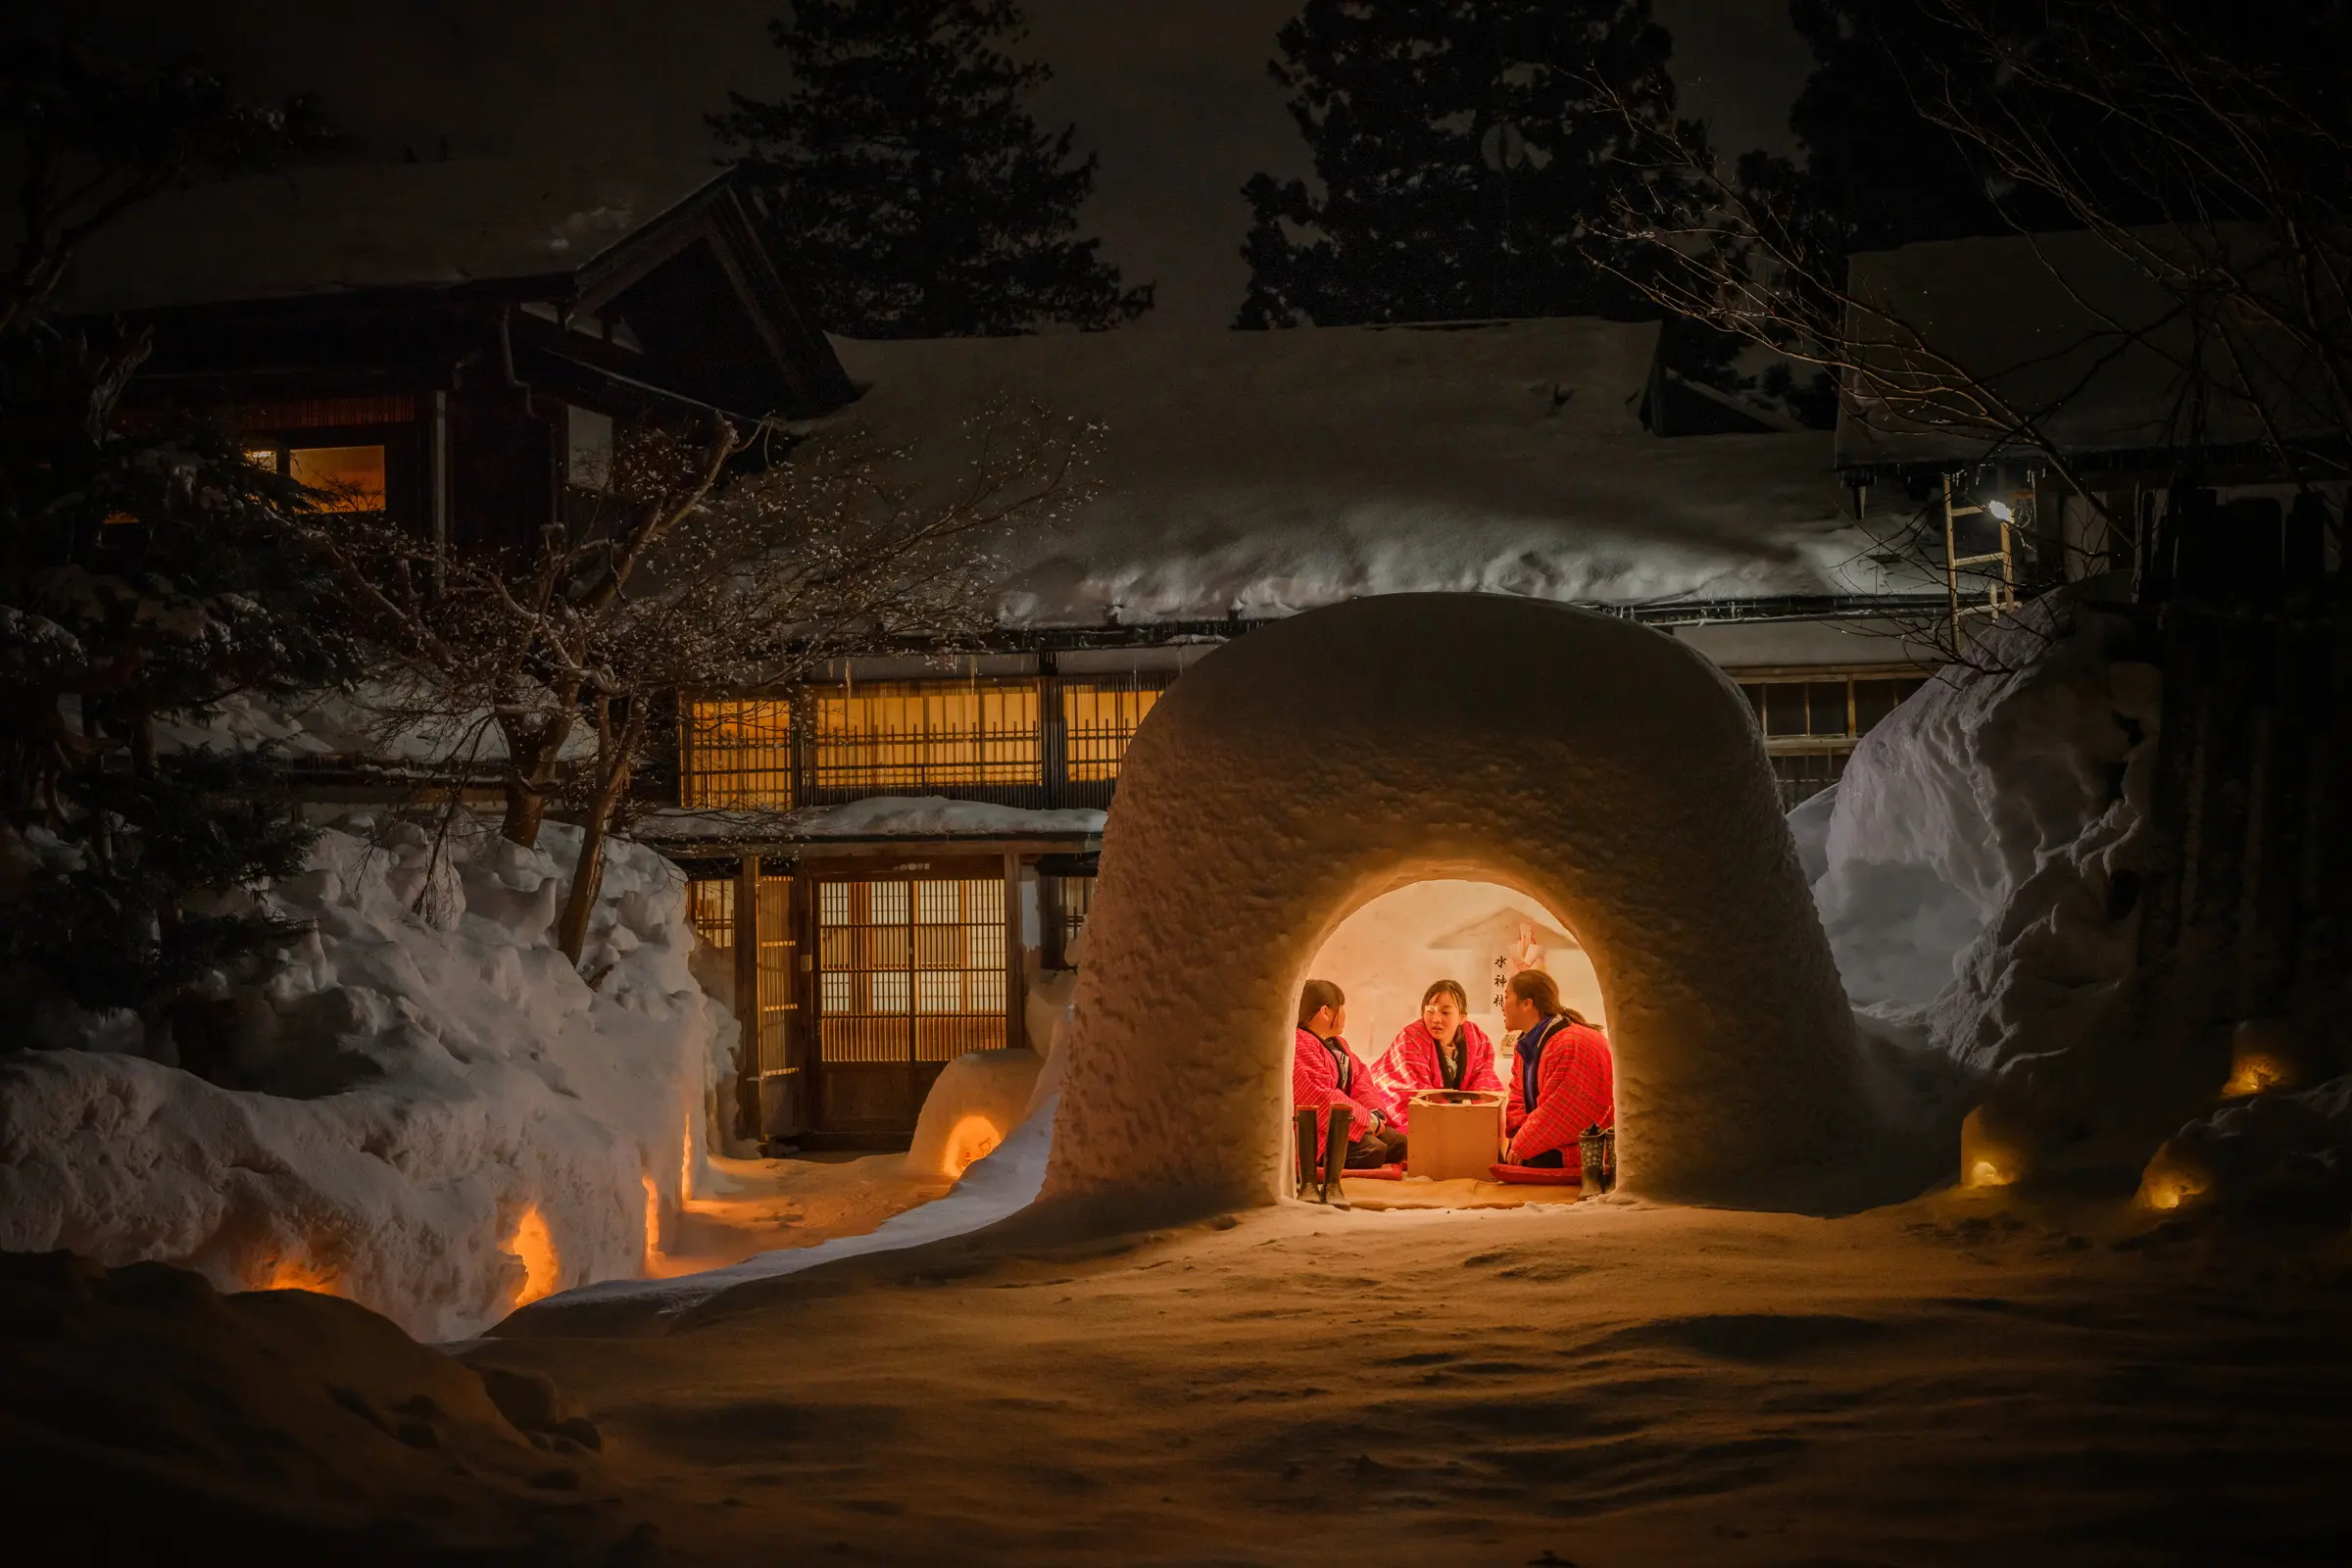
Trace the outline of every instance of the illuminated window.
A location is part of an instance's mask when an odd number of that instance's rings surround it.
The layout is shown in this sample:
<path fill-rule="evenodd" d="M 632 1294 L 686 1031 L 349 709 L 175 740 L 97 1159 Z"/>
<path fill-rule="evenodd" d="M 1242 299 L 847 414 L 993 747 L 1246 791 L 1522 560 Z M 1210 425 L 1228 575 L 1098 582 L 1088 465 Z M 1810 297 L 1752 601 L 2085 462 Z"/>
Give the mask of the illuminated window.
<path fill-rule="evenodd" d="M 814 785 L 824 791 L 902 790 L 979 785 L 1037 786 L 1044 782 L 1038 689 L 1034 683 L 984 684 L 907 683 L 838 689 L 812 694 L 807 699 L 813 725 Z"/>
<path fill-rule="evenodd" d="M 287 475 L 306 487 L 325 493 L 318 502 L 321 510 L 336 512 L 379 512 L 385 507 L 385 449 L 382 445 L 295 448 L 287 452 Z"/>
<path fill-rule="evenodd" d="M 687 808 L 789 809 L 794 804 L 791 752 L 790 704 L 781 700 L 697 701 L 686 705 L 681 727 L 681 800 Z"/>
<path fill-rule="evenodd" d="M 702 943 L 714 948 L 732 948 L 734 940 L 734 881 L 729 880 L 698 880 L 687 883 L 690 919 Z"/>
<path fill-rule="evenodd" d="M 1002 879 L 821 882 L 817 888 L 820 1057 L 825 1062 L 944 1062 L 969 1051 L 1003 1049 L 1006 1040 L 1005 906 Z"/>
<path fill-rule="evenodd" d="M 275 447 L 248 448 L 244 453 L 245 459 L 252 465 L 273 474 L 281 471 L 280 453 Z"/>
<path fill-rule="evenodd" d="M 1115 780 L 1125 749 L 1161 692 L 1111 685 L 1072 682 L 1062 686 L 1062 711 L 1067 777 L 1076 781 Z"/>

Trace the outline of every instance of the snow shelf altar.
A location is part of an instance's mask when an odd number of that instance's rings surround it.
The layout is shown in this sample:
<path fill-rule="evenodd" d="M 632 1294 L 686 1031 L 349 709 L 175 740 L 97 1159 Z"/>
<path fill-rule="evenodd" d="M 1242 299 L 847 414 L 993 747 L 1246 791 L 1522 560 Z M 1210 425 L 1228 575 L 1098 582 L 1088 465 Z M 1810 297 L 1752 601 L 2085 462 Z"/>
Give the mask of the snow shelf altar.
<path fill-rule="evenodd" d="M 1314 611 L 1261 629 L 1205 658 L 1152 709 L 1124 758 L 1081 969 L 1044 1203 L 1170 1217 L 1270 1200 L 1281 1192 L 1294 1003 L 1309 962 L 1338 924 L 1367 900 L 1422 879 L 1464 878 L 1513 887 L 1560 915 L 1592 955 L 1607 1001 L 1617 1063 L 1623 1189 L 1648 1198 L 1753 1207 L 1848 1208 L 1916 1191 L 1924 1172 L 1892 1169 L 1869 1069 L 1745 702 L 1717 670 L 1676 641 L 1622 619 L 1496 595 L 1391 595 Z"/>
<path fill-rule="evenodd" d="M 693 940 L 679 872 L 648 849 L 612 844 L 581 975 L 550 938 L 578 830 L 551 823 L 534 852 L 483 832 L 436 861 L 424 830 L 396 826 L 381 847 L 330 830 L 314 849 L 309 869 L 271 894 L 285 912 L 316 923 L 260 992 L 235 997 L 234 1059 L 248 1088 L 228 1089 L 139 1052 L 139 1041 L 93 1034 L 80 1049 L 17 1052 L 0 1060 L 0 1250 L 69 1250 L 111 1266 L 155 1259 L 198 1270 L 222 1291 L 291 1285 L 344 1295 L 428 1341 L 473 1336 L 522 1302 L 564 1288 L 635 1274 L 704 1157 L 706 1102 L 734 1025 L 687 971 Z"/>

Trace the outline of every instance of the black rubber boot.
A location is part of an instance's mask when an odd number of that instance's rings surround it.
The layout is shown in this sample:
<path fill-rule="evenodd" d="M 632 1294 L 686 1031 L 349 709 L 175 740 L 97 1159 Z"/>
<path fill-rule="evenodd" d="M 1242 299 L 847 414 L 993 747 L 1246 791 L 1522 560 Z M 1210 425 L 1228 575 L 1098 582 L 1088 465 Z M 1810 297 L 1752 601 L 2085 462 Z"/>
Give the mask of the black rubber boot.
<path fill-rule="evenodd" d="M 1329 1122 L 1324 1151 L 1322 1188 L 1324 1200 L 1328 1202 L 1334 1194 L 1342 1191 L 1341 1184 L 1348 1147 L 1348 1134 L 1351 1112 L 1346 1106 L 1334 1106 L 1329 1113 Z"/>
<path fill-rule="evenodd" d="M 1310 1107 L 1296 1112 L 1296 1150 L 1295 1170 L 1297 1182 L 1297 1196 L 1304 1200 L 1318 1187 L 1321 1151 L 1318 1145 L 1315 1113 Z"/>

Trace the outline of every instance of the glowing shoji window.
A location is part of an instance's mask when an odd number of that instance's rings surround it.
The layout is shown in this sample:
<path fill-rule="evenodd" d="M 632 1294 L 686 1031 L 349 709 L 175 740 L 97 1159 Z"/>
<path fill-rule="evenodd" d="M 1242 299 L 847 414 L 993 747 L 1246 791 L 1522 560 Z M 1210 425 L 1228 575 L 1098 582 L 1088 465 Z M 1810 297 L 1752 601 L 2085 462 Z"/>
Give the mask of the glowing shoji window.
<path fill-rule="evenodd" d="M 690 920 L 702 943 L 714 948 L 731 949 L 734 943 L 734 881 L 729 880 L 695 880 L 687 884 Z"/>
<path fill-rule="evenodd" d="M 681 722 L 681 801 L 688 808 L 788 809 L 794 805 L 790 703 L 780 700 L 722 700 L 688 702 Z"/>
<path fill-rule="evenodd" d="M 814 787 L 824 791 L 919 789 L 936 786 L 1037 786 L 1045 780 L 1039 731 L 1039 689 L 1034 682 L 974 683 L 896 683 L 815 692 L 806 699 L 813 726 Z"/>
<path fill-rule="evenodd" d="M 944 1062 L 970 1051 L 1001 1049 L 1006 1042 L 1005 904 L 1002 879 L 823 882 L 818 885 L 818 984 L 821 1059 L 827 1062 Z"/>
<path fill-rule="evenodd" d="M 1100 781 L 1116 779 L 1125 749 L 1161 693 L 1157 689 L 1069 681 L 1062 686 L 1062 711 L 1067 778 L 1076 781 Z"/>

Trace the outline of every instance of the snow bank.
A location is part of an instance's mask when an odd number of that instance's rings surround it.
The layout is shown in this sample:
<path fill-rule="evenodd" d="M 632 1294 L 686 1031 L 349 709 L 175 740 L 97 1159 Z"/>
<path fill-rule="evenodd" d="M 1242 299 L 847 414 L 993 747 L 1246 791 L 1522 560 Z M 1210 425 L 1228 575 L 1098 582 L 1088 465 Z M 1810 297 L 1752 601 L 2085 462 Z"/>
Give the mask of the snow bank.
<path fill-rule="evenodd" d="M 1392 889 L 1434 878 L 1496 882 L 1554 911 L 1592 956 L 1617 1047 L 1621 1165 L 1626 1189 L 1648 1197 L 1760 1207 L 1852 1205 L 1917 1190 L 1916 1152 L 1883 1137 L 1878 1102 L 1747 707 L 1719 672 L 1677 641 L 1616 618 L 1501 596 L 1410 595 L 1364 600 L 1277 622 L 1205 657 L 1149 713 L 1122 763 L 1119 806 L 1108 827 L 1070 1035 L 1048 1197 L 1118 1217 L 1147 1209 L 1208 1212 L 1269 1200 L 1280 1191 L 1293 1008 L 1309 961 L 1349 912 Z M 1431 734 L 1448 737 L 1445 759 L 1428 759 Z"/>
<path fill-rule="evenodd" d="M 662 1329 L 682 1315 L 728 1293 L 847 1259 L 904 1250 L 972 1233 L 1010 1217 L 1035 1202 L 1043 1185 L 1054 1132 L 1058 1099 L 1048 1094 L 995 1151 L 971 1165 L 947 1196 L 895 1216 L 869 1234 L 836 1239 L 816 1246 L 768 1251 L 735 1265 L 666 1280 L 618 1280 L 572 1290 L 533 1304 L 499 1325 L 500 1335 L 606 1335 Z"/>
<path fill-rule="evenodd" d="M 2063 1144 L 2093 1155 L 2101 1129 L 2130 1122 L 2131 1080 L 2143 1075 L 2121 1033 L 2136 943 L 2135 884 L 2142 867 L 2161 705 L 2159 671 L 2131 658 L 2132 630 L 2120 615 L 2044 600 L 1978 646 L 1983 668 L 1947 667 L 1859 744 L 1832 802 L 1813 891 L 1849 997 L 1874 1021 L 1928 1043 L 1990 1085 L 2007 1153 L 2029 1168 L 2046 1165 Z"/>
<path fill-rule="evenodd" d="M 2306 1210 L 2339 1226 L 2352 1202 L 2352 1076 L 2343 1076 L 2300 1094 L 2267 1093 L 2223 1108 L 2182 1128 L 2160 1149 L 2144 1172 L 2139 1199 L 2156 1210 L 2213 1206 L 2232 1209 Z"/>
<path fill-rule="evenodd" d="M 537 852 L 478 834 L 436 862 L 423 830 L 396 826 L 381 850 L 347 832 L 324 834 L 306 871 L 273 891 L 280 907 L 315 924 L 266 988 L 223 1004 L 234 1025 L 228 1054 L 246 1089 L 226 1089 L 145 1055 L 75 1050 L 17 1053 L 0 1059 L 0 1250 L 70 1250 L 112 1265 L 152 1258 L 196 1269 L 223 1290 L 293 1282 L 345 1295 L 428 1340 L 469 1336 L 505 1314 L 521 1295 L 638 1272 L 659 1215 L 673 1211 L 705 1146 L 705 1105 L 734 1028 L 688 973 L 692 936 L 677 871 L 649 850 L 612 844 L 581 971 L 575 972 L 549 937 L 577 830 L 551 823 Z"/>

